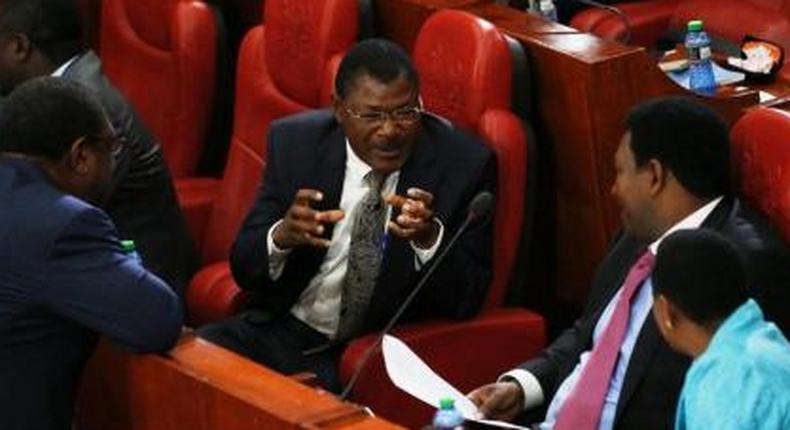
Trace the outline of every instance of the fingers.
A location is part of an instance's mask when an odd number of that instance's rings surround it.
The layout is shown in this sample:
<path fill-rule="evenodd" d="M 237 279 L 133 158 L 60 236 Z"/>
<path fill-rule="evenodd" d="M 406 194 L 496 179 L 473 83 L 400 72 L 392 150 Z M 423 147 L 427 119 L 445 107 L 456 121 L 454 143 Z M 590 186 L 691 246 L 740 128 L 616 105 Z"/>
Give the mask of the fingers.
<path fill-rule="evenodd" d="M 320 202 L 323 198 L 323 193 L 317 190 L 311 189 L 299 189 L 296 194 L 294 200 L 294 205 L 305 206 L 309 206 L 309 202 Z"/>
<path fill-rule="evenodd" d="M 400 195 L 392 194 L 386 197 L 384 201 L 401 210 L 393 221 L 388 222 L 387 228 L 395 236 L 415 242 L 421 247 L 428 248 L 434 243 L 438 232 L 437 227 L 433 221 L 434 214 L 431 206 L 434 198 L 432 194 L 415 186 L 407 190 L 405 197 Z"/>
<path fill-rule="evenodd" d="M 302 245 L 306 245 L 327 248 L 331 241 L 322 237 L 326 230 L 325 224 L 337 222 L 344 217 L 344 212 L 340 210 L 317 211 L 310 207 L 310 203 L 323 201 L 323 192 L 311 189 L 299 189 L 296 193 L 292 204 L 286 213 L 282 224 L 274 232 L 273 237 L 277 246 L 286 249 Z"/>
<path fill-rule="evenodd" d="M 467 396 L 479 409 L 483 405 L 488 398 L 495 384 L 489 384 L 478 388 L 469 393 Z"/>
<path fill-rule="evenodd" d="M 392 193 L 385 197 L 384 199 L 386 203 L 398 209 L 402 209 L 401 208 L 406 201 L 407 199 L 406 197 L 396 194 Z"/>
<path fill-rule="evenodd" d="M 345 215 L 344 211 L 337 209 L 339 210 L 331 210 L 320 212 L 316 212 L 315 218 L 317 222 L 324 223 L 336 223 L 343 219 Z"/>
<path fill-rule="evenodd" d="M 486 385 L 475 390 L 469 394 L 470 400 L 477 405 L 482 416 L 486 418 L 507 421 L 511 421 L 517 416 L 521 409 L 521 389 L 516 385 L 509 382 Z"/>
<path fill-rule="evenodd" d="M 426 206 L 431 206 L 433 199 L 433 195 L 429 192 L 416 187 L 412 187 L 407 190 L 407 196 L 414 200 L 418 200 L 424 202 Z"/>

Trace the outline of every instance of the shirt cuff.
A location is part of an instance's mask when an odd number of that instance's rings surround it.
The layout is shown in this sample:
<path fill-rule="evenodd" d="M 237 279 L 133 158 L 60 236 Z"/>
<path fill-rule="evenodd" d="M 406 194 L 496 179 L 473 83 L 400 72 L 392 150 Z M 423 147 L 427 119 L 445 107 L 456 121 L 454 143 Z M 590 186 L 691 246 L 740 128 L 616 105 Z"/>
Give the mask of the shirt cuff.
<path fill-rule="evenodd" d="M 524 395 L 524 410 L 526 410 L 541 405 L 544 401 L 544 394 L 541 385 L 535 376 L 528 371 L 521 369 L 514 369 L 502 375 L 498 378 L 498 382 L 503 382 L 507 380 L 515 380 L 521 388 Z"/>
<path fill-rule="evenodd" d="M 430 248 L 426 249 L 420 248 L 412 241 L 410 243 L 415 255 L 415 269 L 418 270 L 429 261 L 436 253 L 442 241 L 444 232 L 444 227 L 441 221 L 435 216 L 433 220 L 439 227 L 439 231 L 435 242 Z"/>
<path fill-rule="evenodd" d="M 267 234 L 267 248 L 269 267 L 269 276 L 271 280 L 276 281 L 281 276 L 284 269 L 287 258 L 291 251 L 290 249 L 280 249 L 275 243 L 273 239 L 273 231 L 284 221 L 281 219 L 274 224 L 269 230 Z"/>

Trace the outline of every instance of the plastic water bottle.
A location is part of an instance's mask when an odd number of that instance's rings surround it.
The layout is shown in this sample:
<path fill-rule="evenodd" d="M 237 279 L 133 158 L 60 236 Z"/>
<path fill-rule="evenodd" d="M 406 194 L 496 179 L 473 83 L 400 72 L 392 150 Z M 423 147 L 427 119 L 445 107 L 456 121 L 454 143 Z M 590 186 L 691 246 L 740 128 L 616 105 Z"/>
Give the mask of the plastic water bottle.
<path fill-rule="evenodd" d="M 433 430 L 463 430 L 464 419 L 460 412 L 455 407 L 454 400 L 451 398 L 442 398 L 440 401 L 440 407 L 434 416 L 433 423 Z"/>
<path fill-rule="evenodd" d="M 689 70 L 689 86 L 692 91 L 700 92 L 710 94 L 715 93 L 715 89 L 716 85 L 712 67 L 710 40 L 707 34 L 703 29 L 703 22 L 699 20 L 693 20 L 688 22 L 685 40 L 685 46 L 688 52 Z"/>
<path fill-rule="evenodd" d="M 120 242 L 124 253 L 128 255 L 134 259 L 137 263 L 141 265 L 143 264 L 142 259 L 138 252 L 136 250 L 136 246 L 134 240 L 121 240 Z"/>
<path fill-rule="evenodd" d="M 557 11 L 553 0 L 530 0 L 529 5 L 529 11 L 534 14 L 541 16 L 548 20 L 557 22 L 558 18 L 557 15 Z"/>

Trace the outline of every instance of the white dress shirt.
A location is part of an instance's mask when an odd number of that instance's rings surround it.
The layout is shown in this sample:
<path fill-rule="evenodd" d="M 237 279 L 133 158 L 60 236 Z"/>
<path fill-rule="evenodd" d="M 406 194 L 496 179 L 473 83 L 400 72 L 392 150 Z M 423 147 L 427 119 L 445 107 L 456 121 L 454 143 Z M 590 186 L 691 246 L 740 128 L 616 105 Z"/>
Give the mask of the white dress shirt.
<path fill-rule="evenodd" d="M 55 77 L 62 77 L 62 76 L 65 72 L 79 57 L 79 55 L 76 55 L 72 57 L 67 61 L 61 65 L 54 71 L 52 73 L 50 76 Z"/>
<path fill-rule="evenodd" d="M 345 217 L 334 225 L 330 245 L 317 273 L 311 280 L 291 310 L 293 315 L 318 331 L 330 337 L 334 335 L 338 327 L 343 283 L 347 268 L 347 263 L 354 217 L 360 203 L 369 190 L 369 185 L 363 178 L 372 169 L 355 154 L 346 139 L 346 168 L 339 208 L 345 212 Z M 279 249 L 273 241 L 272 233 L 282 220 L 272 226 L 267 235 L 267 246 L 269 258 L 269 273 L 274 281 L 281 276 L 290 250 Z M 439 229 L 437 240 L 431 248 L 421 249 L 411 244 L 415 252 L 415 268 L 418 269 L 432 258 L 438 249 L 443 237 L 444 229 L 441 222 L 436 218 Z M 382 195 L 387 195 L 396 191 L 400 173 L 396 171 L 389 175 L 382 186 Z M 386 219 L 390 218 L 392 207 L 388 206 Z M 388 244 L 389 236 L 385 231 L 384 245 Z M 386 224 L 381 227 L 386 229 Z"/>
<path fill-rule="evenodd" d="M 632 352 L 641 329 L 651 310 L 653 302 L 652 280 L 648 277 L 634 297 L 630 312 L 628 325 L 605 399 L 598 430 L 612 430 L 618 401 Z M 549 406 L 546 419 L 540 426 L 541 430 L 553 430 L 558 413 L 568 396 L 573 390 L 590 358 L 591 349 L 581 353 L 579 361 L 574 369 L 560 385 Z M 536 377 L 531 373 L 523 369 L 514 369 L 503 375 L 500 379 L 507 377 L 515 379 L 524 391 L 525 409 L 542 404 L 544 400 L 544 393 Z M 658 239 L 649 245 L 650 251 L 655 255 L 662 240 L 670 234 L 678 230 L 698 228 L 721 200 L 721 196 L 716 198 L 671 227 Z M 622 292 L 622 285 L 617 293 L 613 296 L 596 324 L 593 334 L 593 348 L 599 341 L 612 316 L 618 298 Z"/>

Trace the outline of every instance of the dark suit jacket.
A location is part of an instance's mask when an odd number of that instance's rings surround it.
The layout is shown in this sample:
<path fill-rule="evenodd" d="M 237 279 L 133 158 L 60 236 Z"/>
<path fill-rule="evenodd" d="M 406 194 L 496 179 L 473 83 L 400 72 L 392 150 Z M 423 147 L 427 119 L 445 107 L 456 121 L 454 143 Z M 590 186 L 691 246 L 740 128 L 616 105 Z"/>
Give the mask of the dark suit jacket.
<path fill-rule="evenodd" d="M 197 267 L 196 253 L 183 216 L 178 205 L 171 177 L 159 145 L 143 125 L 128 102 L 108 80 L 102 71 L 100 59 L 91 50 L 80 56 L 65 72 L 63 77 L 80 82 L 95 91 L 118 135 L 124 138 L 127 142 L 116 160 L 111 194 L 105 208 L 115 223 L 122 239 L 134 239 L 146 267 L 161 277 L 180 295 Z"/>
<path fill-rule="evenodd" d="M 31 161 L 6 158 L 0 154 L 0 317 L 0 428 L 7 430 L 69 430 L 77 381 L 82 367 L 89 356 L 98 332 L 135 351 L 163 350 L 172 345 L 180 333 L 182 310 L 178 297 L 160 280 L 145 270 L 122 250 L 112 223 L 104 212 L 76 198 L 65 195 L 53 187 L 45 173 Z"/>
<path fill-rule="evenodd" d="M 661 338 L 652 318 L 648 317 L 640 332 L 629 363 L 617 408 L 615 423 L 615 429 L 673 429 L 677 400 L 689 360 L 671 350 Z M 785 334 L 788 330 L 786 309 L 790 306 L 790 253 L 778 234 L 755 213 L 736 200 L 725 198 L 703 223 L 703 227 L 717 230 L 734 242 L 746 258 L 750 284 L 755 289 L 753 294 L 764 308 L 767 318 L 783 315 Z M 548 403 L 559 386 L 575 367 L 582 352 L 591 348 L 593 330 L 603 311 L 623 282 L 630 268 L 649 244 L 642 243 L 627 235 L 620 235 L 601 265 L 593 281 L 587 305 L 581 317 L 537 358 L 519 366 L 535 375 L 543 388 Z"/>
<path fill-rule="evenodd" d="M 245 221 L 232 249 L 231 264 L 234 278 L 241 287 L 256 292 L 256 306 L 276 316 L 288 312 L 318 270 L 327 251 L 308 247 L 296 248 L 290 255 L 281 277 L 275 282 L 269 278 L 266 239 L 269 228 L 285 214 L 299 188 L 314 188 L 325 193 L 324 201 L 314 206 L 321 210 L 339 207 L 346 161 L 345 136 L 329 110 L 322 110 L 295 116 L 273 123 L 268 140 L 267 165 L 261 193 Z M 403 195 L 408 187 L 419 187 L 434 194 L 434 211 L 445 226 L 445 243 L 454 233 L 465 217 L 467 204 L 481 190 L 495 190 L 496 168 L 494 154 L 471 136 L 460 132 L 441 120 L 426 114 L 412 152 L 401 171 L 397 192 Z M 406 320 L 440 316 L 460 318 L 471 316 L 479 309 L 491 275 L 490 267 L 492 223 L 487 220 L 469 228 L 436 271 L 405 316 Z M 379 278 L 371 302 L 366 325 L 369 330 L 381 328 L 408 294 L 420 275 L 414 266 L 414 253 L 408 241 L 391 238 L 385 252 Z M 331 237 L 331 227 L 325 236 Z"/>

